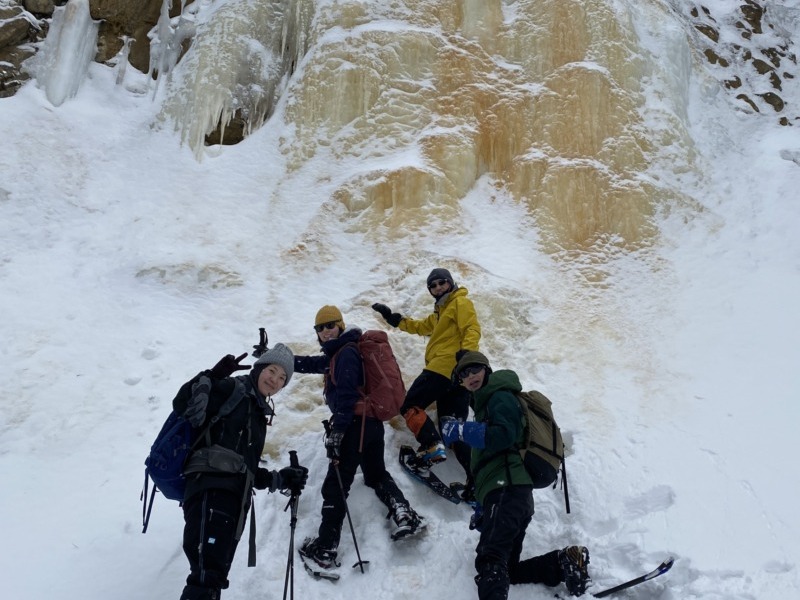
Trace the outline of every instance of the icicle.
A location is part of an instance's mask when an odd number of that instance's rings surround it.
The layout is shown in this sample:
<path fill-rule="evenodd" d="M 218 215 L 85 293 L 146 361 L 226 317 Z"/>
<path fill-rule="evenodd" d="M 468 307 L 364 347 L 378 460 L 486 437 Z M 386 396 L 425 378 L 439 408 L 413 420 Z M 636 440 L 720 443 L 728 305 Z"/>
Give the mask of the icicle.
<path fill-rule="evenodd" d="M 284 3 L 242 0 L 231 0 L 215 8 L 212 18 L 205 20 L 198 16 L 198 28 L 190 48 L 169 78 L 161 120 L 170 119 L 181 133 L 182 142 L 190 145 L 198 159 L 202 158 L 206 135 L 220 127 L 223 132 L 235 114 L 243 118 L 247 135 L 262 124 L 274 107 L 286 74 L 291 72 L 306 51 L 307 35 L 305 31 L 313 15 L 315 4 L 310 0 L 288 0 Z"/>
<path fill-rule="evenodd" d="M 116 85 L 121 85 L 124 80 L 127 67 L 130 48 L 133 38 L 127 36 L 123 36 L 123 45 L 119 55 L 117 64 L 116 65 Z"/>
<path fill-rule="evenodd" d="M 89 0 L 69 0 L 65 7 L 55 9 L 51 27 L 35 63 L 34 69 L 39 85 L 44 88 L 48 100 L 55 106 L 61 105 L 66 99 L 74 97 L 87 73 L 90 64 L 96 53 L 96 42 L 99 23 L 91 20 Z"/>
<path fill-rule="evenodd" d="M 155 98 L 161 79 L 169 76 L 179 59 L 181 54 L 183 42 L 195 34 L 195 28 L 194 23 L 184 17 L 185 0 L 181 0 L 181 13 L 177 20 L 177 24 L 173 27 L 169 14 L 172 6 L 172 0 L 163 0 L 159 19 L 151 36 L 150 61 L 148 75 L 150 80 L 155 79 L 155 86 L 153 92 Z"/>

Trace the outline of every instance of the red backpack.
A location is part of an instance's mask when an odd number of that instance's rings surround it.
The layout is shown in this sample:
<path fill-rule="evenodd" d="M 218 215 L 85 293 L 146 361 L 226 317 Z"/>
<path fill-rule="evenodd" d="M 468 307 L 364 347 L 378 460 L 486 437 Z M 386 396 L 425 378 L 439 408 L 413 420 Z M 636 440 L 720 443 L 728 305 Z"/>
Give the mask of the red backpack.
<path fill-rule="evenodd" d="M 387 421 L 400 413 L 400 408 L 404 401 L 406 392 L 401 372 L 388 339 L 386 332 L 379 330 L 366 330 L 355 344 L 363 361 L 364 373 L 364 384 L 360 389 L 363 399 L 356 404 L 355 414 L 369 416 L 383 421 Z M 330 379 L 335 385 L 334 368 L 335 359 L 331 364 Z"/>

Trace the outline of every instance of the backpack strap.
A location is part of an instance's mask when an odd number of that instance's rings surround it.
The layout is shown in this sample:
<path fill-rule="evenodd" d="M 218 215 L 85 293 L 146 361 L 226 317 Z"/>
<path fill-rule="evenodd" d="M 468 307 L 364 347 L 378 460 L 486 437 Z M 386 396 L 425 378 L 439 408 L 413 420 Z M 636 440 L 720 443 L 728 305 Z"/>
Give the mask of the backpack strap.
<path fill-rule="evenodd" d="M 156 487 L 154 484 L 151 493 L 150 491 L 149 502 L 147 496 L 148 496 L 149 478 L 147 471 L 146 470 L 143 488 L 140 496 L 140 500 L 143 501 L 143 526 L 142 533 L 146 533 L 149 523 L 150 516 L 156 491 Z"/>
<path fill-rule="evenodd" d="M 217 422 L 220 418 L 226 416 L 232 412 L 243 398 L 246 392 L 244 384 L 237 379 L 234 379 L 235 384 L 234 389 L 230 395 L 223 404 L 217 414 L 212 417 L 209 422 L 192 445 L 188 454 L 190 455 L 196 448 L 201 440 L 205 439 L 207 445 L 210 445 L 210 432 L 211 426 Z M 143 502 L 143 526 L 142 533 L 146 533 L 147 530 L 157 488 L 153 485 L 148 498 L 149 476 L 146 468 L 144 483 L 140 498 Z M 198 381 L 205 379 L 210 387 L 210 381 L 207 376 L 203 375 Z M 249 421 L 248 419 L 248 441 L 249 439 Z"/>
<path fill-rule="evenodd" d="M 230 414 L 238 405 L 245 395 L 246 391 L 244 384 L 237 379 L 234 379 L 234 389 L 215 415 L 210 418 L 208 423 L 190 449 L 190 453 L 195 449 L 200 441 L 204 439 L 207 445 L 211 446 L 211 436 L 210 432 L 212 427 L 222 418 Z M 249 419 L 248 421 L 248 429 L 249 427 Z"/>
<path fill-rule="evenodd" d="M 362 384 L 358 388 L 361 399 L 356 405 L 361 404 L 362 408 L 361 414 L 362 420 L 359 447 L 359 453 L 363 452 L 363 446 L 365 423 L 367 410 L 365 389 L 366 383 L 366 369 L 363 365 L 364 359 L 356 342 L 348 342 L 341 347 L 334 355 L 331 359 L 329 371 L 330 380 L 333 385 L 336 385 L 335 376 L 335 368 L 336 356 L 345 348 L 349 346 L 354 347 L 362 362 Z"/>
<path fill-rule="evenodd" d="M 331 383 L 336 386 L 335 375 L 335 366 L 336 358 L 341 351 L 349 346 L 353 346 L 363 363 L 363 357 L 359 350 L 357 342 L 348 342 L 341 347 L 331 358 L 329 371 Z M 365 377 L 367 376 L 362 368 L 362 383 L 359 390 L 363 398 L 364 394 L 364 389 L 363 389 L 366 384 Z"/>
<path fill-rule="evenodd" d="M 562 486 L 564 491 L 566 512 L 568 515 L 570 512 L 570 506 L 569 502 L 568 489 L 567 476 L 565 462 L 564 458 L 561 459 L 562 475 Z"/>

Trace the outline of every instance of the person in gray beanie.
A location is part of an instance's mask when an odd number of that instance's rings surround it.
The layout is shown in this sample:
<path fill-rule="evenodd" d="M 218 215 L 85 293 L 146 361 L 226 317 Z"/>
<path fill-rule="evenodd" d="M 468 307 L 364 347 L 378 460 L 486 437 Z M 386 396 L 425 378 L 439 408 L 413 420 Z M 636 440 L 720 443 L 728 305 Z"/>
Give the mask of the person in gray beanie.
<path fill-rule="evenodd" d="M 273 396 L 288 384 L 294 372 L 294 355 L 287 346 L 278 343 L 259 357 L 248 374 L 233 376 L 234 372 L 250 368 L 239 363 L 247 354 L 236 357 L 227 354 L 211 369 L 201 372 L 181 387 L 173 402 L 173 411 L 184 416 L 196 430 L 206 431 L 185 463 L 186 490 L 183 501 L 184 520 L 183 549 L 191 566 L 180 600 L 219 600 L 221 591 L 229 586 L 228 575 L 236 548 L 243 532 L 254 489 L 299 493 L 307 481 L 308 469 L 298 465 L 271 471 L 259 466 L 268 426 L 272 425 L 274 410 Z M 255 548 L 255 529 L 251 521 L 251 549 Z M 251 552 L 249 566 L 255 566 L 255 555 Z"/>
<path fill-rule="evenodd" d="M 291 350 L 283 344 L 279 343 L 272 348 L 268 350 L 257 359 L 251 371 L 251 376 L 257 383 L 259 375 L 264 368 L 269 365 L 277 365 L 283 368 L 285 376 L 282 388 L 286 386 L 290 381 L 294 372 L 294 356 Z"/>

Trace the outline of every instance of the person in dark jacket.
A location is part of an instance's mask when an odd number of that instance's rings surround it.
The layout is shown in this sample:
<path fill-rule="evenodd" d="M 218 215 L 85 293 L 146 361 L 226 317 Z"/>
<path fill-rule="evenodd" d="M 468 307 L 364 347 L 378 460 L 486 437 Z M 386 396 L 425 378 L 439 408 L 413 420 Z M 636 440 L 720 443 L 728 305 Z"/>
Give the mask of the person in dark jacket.
<path fill-rule="evenodd" d="M 371 307 L 382 316 L 388 324 L 406 332 L 429 337 L 425 353 L 425 368 L 408 390 L 401 412 L 409 428 L 420 445 L 417 455 L 419 463 L 427 466 L 446 460 L 446 452 L 439 431 L 424 410 L 435 401 L 440 425 L 442 416 L 450 416 L 464 421 L 468 415 L 468 394 L 451 380 L 452 373 L 458 359 L 465 351 L 478 350 L 481 331 L 474 305 L 467 295 L 467 289 L 456 285 L 449 270 L 442 268 L 434 268 L 427 278 L 427 289 L 435 300 L 433 312 L 424 319 L 419 320 L 393 312 L 386 304 L 374 303 Z M 464 469 L 467 476 L 466 493 L 471 500 L 472 488 L 469 466 L 470 456 L 469 448 L 457 440 L 452 447 L 458 461 Z"/>
<path fill-rule="evenodd" d="M 477 571 L 476 581 L 480 600 L 507 600 L 509 584 L 539 583 L 554 587 L 564 581 L 571 595 L 580 596 L 585 592 L 589 577 L 588 573 L 589 553 L 584 546 L 572 546 L 521 561 L 520 557 L 527 527 L 534 513 L 533 483 L 526 470 L 519 451 L 524 439 L 525 416 L 516 395 L 522 388 L 517 374 L 509 369 L 493 372 L 487 358 L 481 352 L 466 352 L 459 361 L 454 372 L 462 386 L 472 393 L 470 404 L 474 412 L 474 421 L 464 422 L 447 417 L 442 424 L 443 437 L 447 444 L 460 439 L 472 448 L 471 466 L 475 482 L 475 495 L 482 508 L 480 521 L 472 523 L 481 533 L 476 550 L 475 566 Z"/>
<path fill-rule="evenodd" d="M 284 344 L 277 344 L 260 356 L 247 375 L 231 376 L 235 371 L 248 368 L 239 364 L 246 354 L 236 358 L 228 354 L 213 368 L 200 373 L 181 387 L 173 402 L 173 409 L 184 416 L 195 428 L 206 432 L 185 465 L 186 487 L 183 503 L 184 521 L 183 549 L 190 563 L 190 572 L 180 600 L 218 600 L 222 589 L 229 587 L 228 575 L 251 503 L 253 489 L 288 490 L 296 494 L 305 486 L 308 470 L 300 465 L 270 471 L 259 466 L 267 429 L 274 413 L 271 398 L 290 381 L 293 371 L 293 354 Z M 224 416 L 219 416 L 220 409 L 236 392 L 240 399 L 233 410 Z"/>
<path fill-rule="evenodd" d="M 320 568 L 328 570 L 340 566 L 337 558 L 342 526 L 346 513 L 345 499 L 354 480 L 357 469 L 361 467 L 365 484 L 374 490 L 378 498 L 388 509 L 387 518 L 392 517 L 394 524 L 391 534 L 393 541 L 411 535 L 424 528 L 424 519 L 413 510 L 384 465 L 384 424 L 380 420 L 364 415 L 360 389 L 364 384 L 364 370 L 363 361 L 356 344 L 362 334 L 358 327 L 346 327 L 340 310 L 336 306 L 325 305 L 316 314 L 314 329 L 323 354 L 314 356 L 295 356 L 294 367 L 296 372 L 324 374 L 324 398 L 331 412 L 325 444 L 330 463 L 322 488 L 321 521 L 316 538 L 307 538 L 299 550 L 303 557 L 313 560 Z"/>

